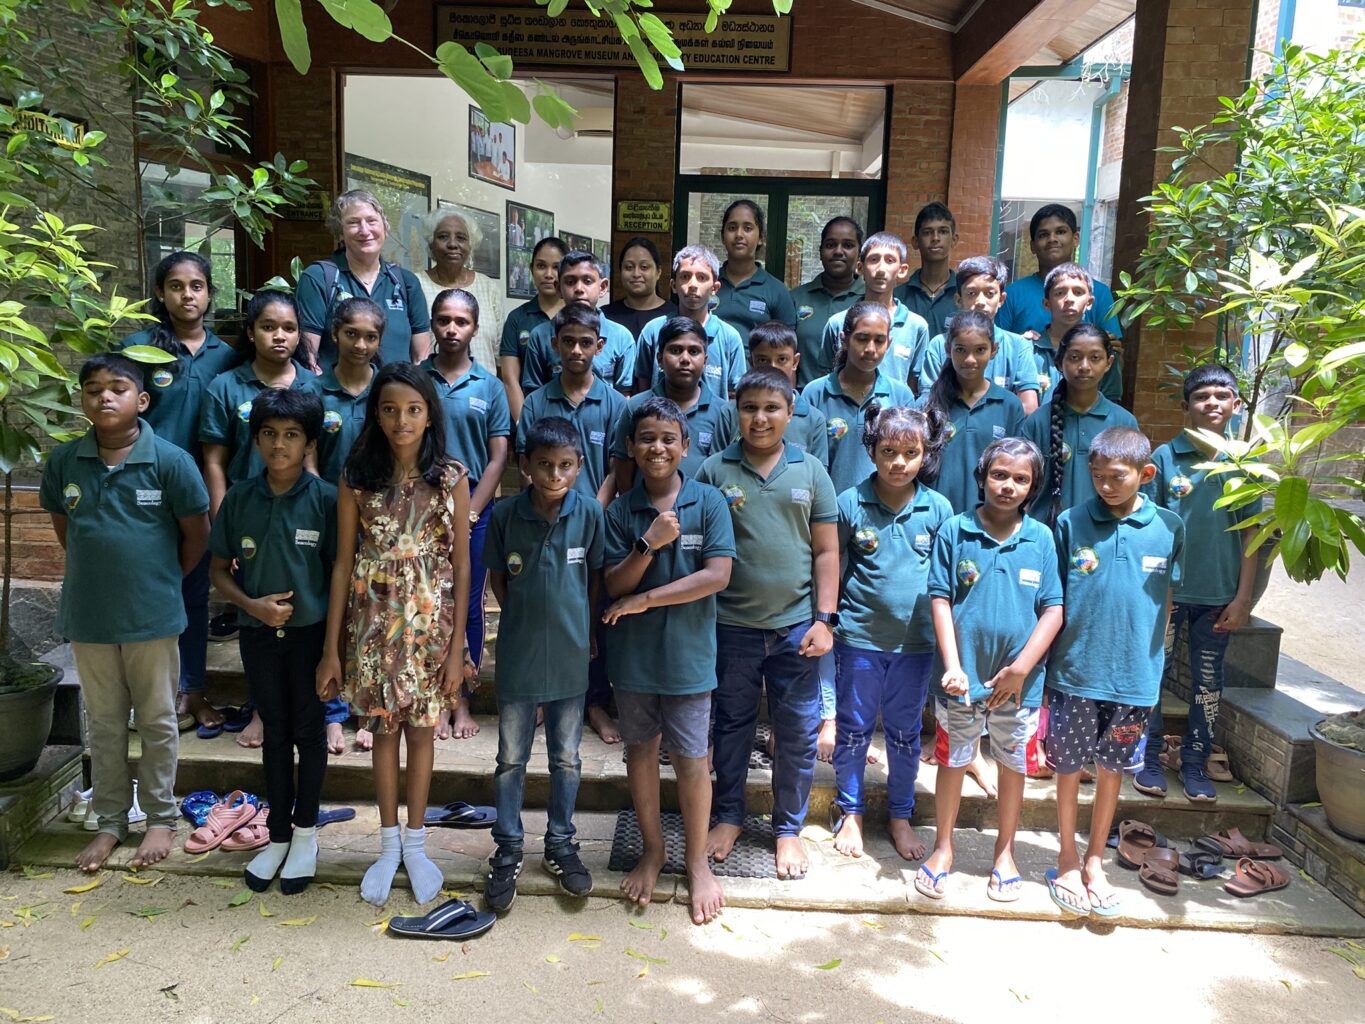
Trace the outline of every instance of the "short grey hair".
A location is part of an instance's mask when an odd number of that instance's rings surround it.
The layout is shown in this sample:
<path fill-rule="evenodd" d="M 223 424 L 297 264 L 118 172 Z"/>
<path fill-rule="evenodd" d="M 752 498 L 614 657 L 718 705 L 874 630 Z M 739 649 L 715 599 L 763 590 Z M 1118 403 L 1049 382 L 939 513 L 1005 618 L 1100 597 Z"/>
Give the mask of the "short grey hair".
<path fill-rule="evenodd" d="M 455 219 L 464 224 L 470 240 L 471 258 L 472 251 L 478 247 L 482 240 L 482 233 L 476 221 L 457 210 L 447 207 L 435 209 L 424 216 L 423 223 L 428 242 L 432 241 L 440 224 L 449 219 Z"/>
<path fill-rule="evenodd" d="M 333 200 L 327 216 L 326 223 L 336 242 L 340 243 L 342 239 L 342 225 L 347 212 L 354 206 L 367 205 L 373 208 L 379 215 L 384 225 L 386 233 L 391 232 L 391 226 L 381 203 L 373 193 L 364 189 L 352 189 L 341 193 Z"/>
<path fill-rule="evenodd" d="M 684 261 L 693 260 L 701 260 L 709 267 L 714 278 L 719 278 L 720 270 L 720 262 L 716 254 L 708 247 L 694 244 L 686 246 L 675 254 L 672 264 L 672 275 L 676 276 Z"/>

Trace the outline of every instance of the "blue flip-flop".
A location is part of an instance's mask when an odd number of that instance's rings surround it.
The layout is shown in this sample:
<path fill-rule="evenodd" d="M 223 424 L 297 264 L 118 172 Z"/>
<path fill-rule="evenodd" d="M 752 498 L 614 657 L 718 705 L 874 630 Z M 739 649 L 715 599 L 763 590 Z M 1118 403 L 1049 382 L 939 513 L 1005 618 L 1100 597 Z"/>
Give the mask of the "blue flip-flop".
<path fill-rule="evenodd" d="M 914 885 L 917 891 L 928 898 L 935 900 L 943 900 L 947 893 L 937 890 L 937 885 L 951 873 L 947 870 L 935 873 L 922 863 L 918 869 L 914 881 Z"/>
<path fill-rule="evenodd" d="M 1090 902 L 1090 911 L 1092 915 L 1102 918 L 1111 918 L 1119 916 L 1122 911 L 1121 901 L 1117 901 L 1109 906 L 1100 906 L 1095 903 L 1093 896 L 1089 888 L 1086 888 L 1087 898 Z"/>
<path fill-rule="evenodd" d="M 198 738 L 207 740 L 215 738 L 221 735 L 224 731 L 223 723 L 215 725 L 200 724 L 195 731 Z"/>
<path fill-rule="evenodd" d="M 496 922 L 496 914 L 489 912 L 480 912 L 464 900 L 452 899 L 423 916 L 390 918 L 387 931 L 391 934 L 404 937 L 461 941 L 478 937 L 491 929 Z"/>
<path fill-rule="evenodd" d="M 241 733 L 250 723 L 253 716 L 252 710 L 247 707 L 231 707 L 223 709 L 225 719 L 222 725 L 222 730 L 231 733 Z"/>
<path fill-rule="evenodd" d="M 321 828 L 330 824 L 353 820 L 356 815 L 355 809 L 350 807 L 343 807 L 339 808 L 320 810 L 317 818 L 316 827 Z"/>
<path fill-rule="evenodd" d="M 489 829 L 495 824 L 497 815 L 495 808 L 487 806 L 477 806 L 461 801 L 454 801 L 437 808 L 427 809 L 424 818 L 424 826 L 460 829 Z"/>
<path fill-rule="evenodd" d="M 1088 905 L 1084 910 L 1063 901 L 1058 894 L 1057 885 L 1058 872 L 1056 868 L 1046 870 L 1045 878 L 1052 901 L 1061 909 L 1067 913 L 1077 917 L 1088 917 L 1091 913 L 1091 909 Z M 1084 898 L 1088 901 L 1088 891 Z"/>
<path fill-rule="evenodd" d="M 988 884 L 987 889 L 988 898 L 996 902 L 1005 903 L 1011 903 L 1017 901 L 1022 893 L 1022 877 L 1016 875 L 1008 879 L 1003 878 L 998 869 L 992 869 L 991 876 L 997 884 L 993 887 Z M 1021 887 L 1008 890 L 1004 887 L 1016 884 Z"/>

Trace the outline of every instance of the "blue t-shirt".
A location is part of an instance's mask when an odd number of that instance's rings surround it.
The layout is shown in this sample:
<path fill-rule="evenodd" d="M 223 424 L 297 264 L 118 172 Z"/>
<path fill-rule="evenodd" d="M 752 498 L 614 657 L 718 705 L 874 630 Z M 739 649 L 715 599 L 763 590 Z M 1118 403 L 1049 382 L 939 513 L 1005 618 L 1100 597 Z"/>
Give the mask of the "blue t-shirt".
<path fill-rule="evenodd" d="M 1030 330 L 1045 334 L 1052 315 L 1043 304 L 1043 284 L 1045 275 L 1036 272 L 1012 282 L 1006 287 L 1006 298 L 996 318 L 998 325 L 1017 334 L 1022 334 Z M 1117 318 L 1106 315 L 1115 302 L 1111 288 L 1104 282 L 1094 278 L 1092 282 L 1093 304 L 1084 317 L 1085 322 L 1099 325 L 1116 340 L 1122 338 L 1122 328 Z"/>

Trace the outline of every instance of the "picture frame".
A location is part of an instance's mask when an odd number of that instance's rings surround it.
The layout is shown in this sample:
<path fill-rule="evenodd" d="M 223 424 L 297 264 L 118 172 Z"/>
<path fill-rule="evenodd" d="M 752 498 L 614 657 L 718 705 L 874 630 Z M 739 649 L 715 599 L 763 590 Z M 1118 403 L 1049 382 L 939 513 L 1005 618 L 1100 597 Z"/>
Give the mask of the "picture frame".
<path fill-rule="evenodd" d="M 516 186 L 516 125 L 508 123 L 490 121 L 477 106 L 468 107 L 468 177 L 514 191 Z"/>
<path fill-rule="evenodd" d="M 569 250 L 583 250 L 588 252 L 592 252 L 593 239 L 589 236 L 567 231 L 560 231 L 559 236 L 566 244 Z"/>
<path fill-rule="evenodd" d="M 590 250 L 601 264 L 604 269 L 604 276 L 609 278 L 611 274 L 611 243 L 609 239 L 597 239 L 593 238 Z"/>
<path fill-rule="evenodd" d="M 395 263 L 414 273 L 422 273 L 428 265 L 428 240 L 425 233 L 424 219 L 431 208 L 431 176 L 426 174 L 346 152 L 343 163 L 343 173 L 347 189 L 365 189 L 373 193 L 382 205 L 391 226 L 386 239 L 382 256 L 384 260 Z"/>
<path fill-rule="evenodd" d="M 503 275 L 502 252 L 502 218 L 498 213 L 439 198 L 436 202 L 437 211 L 449 211 L 460 215 L 477 235 L 469 265 L 477 272 L 493 279 L 500 279 Z"/>
<path fill-rule="evenodd" d="M 555 214 L 550 211 L 509 200 L 506 204 L 506 263 L 507 271 L 506 294 L 509 298 L 529 299 L 536 297 L 536 288 L 530 272 L 534 247 L 540 240 L 555 234 Z"/>

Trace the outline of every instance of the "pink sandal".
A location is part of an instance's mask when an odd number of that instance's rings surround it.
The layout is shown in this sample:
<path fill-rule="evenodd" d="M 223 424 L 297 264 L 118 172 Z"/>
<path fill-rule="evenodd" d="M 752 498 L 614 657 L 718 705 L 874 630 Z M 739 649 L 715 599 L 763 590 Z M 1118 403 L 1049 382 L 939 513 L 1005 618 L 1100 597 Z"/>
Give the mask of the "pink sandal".
<path fill-rule="evenodd" d="M 253 818 L 222 841 L 221 848 L 226 851 L 247 851 L 257 849 L 268 844 L 270 840 L 267 822 L 267 811 L 263 808 L 258 810 Z"/>
<path fill-rule="evenodd" d="M 217 848 L 238 829 L 252 821 L 258 813 L 257 808 L 247 800 L 243 791 L 235 790 L 209 810 L 205 824 L 195 829 L 187 839 L 184 848 L 187 853 L 194 854 L 206 852 Z"/>

